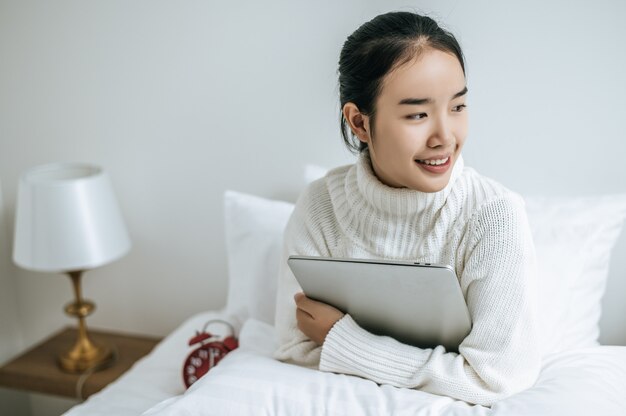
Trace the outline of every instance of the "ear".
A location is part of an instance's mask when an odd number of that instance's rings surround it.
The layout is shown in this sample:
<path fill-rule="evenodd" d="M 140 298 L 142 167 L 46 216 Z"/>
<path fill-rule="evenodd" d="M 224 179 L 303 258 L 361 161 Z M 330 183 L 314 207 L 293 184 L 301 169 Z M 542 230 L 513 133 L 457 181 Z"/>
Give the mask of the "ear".
<path fill-rule="evenodd" d="M 361 113 L 355 103 L 349 102 L 344 105 L 342 110 L 344 118 L 345 118 L 353 133 L 357 136 L 360 141 L 370 144 L 371 139 L 370 132 L 370 127 L 369 116 Z"/>

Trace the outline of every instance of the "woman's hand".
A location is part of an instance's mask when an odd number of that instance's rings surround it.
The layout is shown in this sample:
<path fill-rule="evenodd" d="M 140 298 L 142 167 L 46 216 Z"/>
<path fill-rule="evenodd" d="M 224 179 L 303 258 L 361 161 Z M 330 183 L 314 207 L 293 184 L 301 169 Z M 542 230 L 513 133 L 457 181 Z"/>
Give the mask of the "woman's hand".
<path fill-rule="evenodd" d="M 322 345 L 328 333 L 334 324 L 344 316 L 344 313 L 330 305 L 310 299 L 304 293 L 300 292 L 294 296 L 297 309 L 296 316 L 298 327 L 304 334 L 319 345 Z"/>

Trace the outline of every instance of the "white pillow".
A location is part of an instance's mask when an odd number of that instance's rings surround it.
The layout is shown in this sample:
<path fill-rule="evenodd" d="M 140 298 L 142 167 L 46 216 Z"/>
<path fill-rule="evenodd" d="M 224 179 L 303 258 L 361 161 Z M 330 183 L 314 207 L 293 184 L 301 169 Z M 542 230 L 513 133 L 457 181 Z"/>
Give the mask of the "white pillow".
<path fill-rule="evenodd" d="M 274 316 L 278 270 L 282 248 L 282 235 L 294 206 L 290 203 L 272 200 L 233 191 L 225 191 L 224 198 L 226 243 L 228 262 L 229 284 L 226 311 L 243 321 L 250 317 L 270 324 L 274 323 Z"/>
<path fill-rule="evenodd" d="M 609 272 L 610 256 L 622 229 L 626 212 L 626 195 L 603 195 L 605 196 L 563 197 L 525 196 L 527 212 L 537 254 L 539 273 L 539 303 L 540 317 L 545 343 L 545 353 L 598 345 L 601 302 Z"/>
<path fill-rule="evenodd" d="M 539 271 L 539 308 L 544 354 L 575 348 L 597 345 L 602 296 L 605 288 L 611 251 L 620 233 L 626 213 L 626 194 L 591 197 L 549 197 L 535 196 L 525 197 L 528 216 L 536 248 Z M 245 319 L 252 317 L 273 324 L 276 283 L 284 228 L 293 209 L 293 204 L 251 196 L 230 191 L 225 194 L 227 241 L 230 287 L 227 307 L 231 313 L 238 313 Z M 325 169 L 310 165 L 306 170 L 306 181 L 310 182 L 324 175 Z"/>

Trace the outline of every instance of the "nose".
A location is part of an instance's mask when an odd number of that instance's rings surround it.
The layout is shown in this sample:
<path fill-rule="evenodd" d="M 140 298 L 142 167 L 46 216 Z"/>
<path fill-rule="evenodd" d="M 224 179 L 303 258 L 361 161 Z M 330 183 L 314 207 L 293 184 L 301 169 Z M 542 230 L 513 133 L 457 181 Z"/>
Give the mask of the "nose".
<path fill-rule="evenodd" d="M 455 140 L 453 133 L 451 122 L 448 118 L 446 114 L 441 114 L 435 117 L 435 118 L 430 136 L 427 142 L 428 147 L 433 148 L 446 148 L 451 147 Z"/>

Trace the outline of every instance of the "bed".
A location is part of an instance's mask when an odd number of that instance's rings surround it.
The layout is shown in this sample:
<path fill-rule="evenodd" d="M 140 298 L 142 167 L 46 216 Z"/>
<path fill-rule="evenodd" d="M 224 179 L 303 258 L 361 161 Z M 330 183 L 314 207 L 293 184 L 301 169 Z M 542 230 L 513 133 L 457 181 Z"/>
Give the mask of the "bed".
<path fill-rule="evenodd" d="M 279 362 L 273 359 L 275 282 L 284 227 L 293 207 L 291 203 L 263 198 L 227 190 L 224 196 L 225 223 L 229 273 L 229 293 L 225 310 L 204 312 L 189 318 L 170 334 L 149 354 L 118 380 L 67 412 L 65 416 L 130 415 L 392 415 L 626 415 L 626 345 L 599 345 L 598 340 L 602 300 L 609 272 L 609 261 L 626 217 L 626 195 L 610 195 L 581 197 L 558 197 L 524 196 L 537 252 L 540 276 L 539 306 L 542 315 L 543 359 L 540 376 L 533 387 L 496 403 L 490 408 L 416 390 L 382 385 L 357 377 L 322 372 Z M 223 319 L 233 323 L 241 345 L 186 391 L 182 379 L 182 365 L 190 349 L 187 343 L 191 335 L 211 319 Z M 309 181 L 322 174 L 319 170 L 308 168 Z M 626 329 L 626 318 L 621 318 L 621 327 Z"/>

